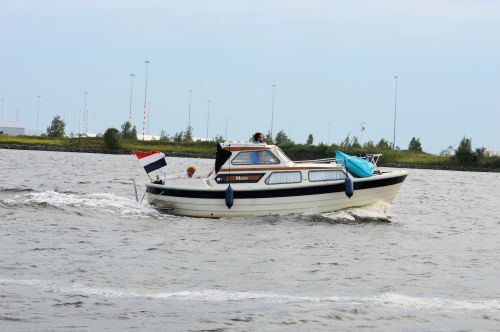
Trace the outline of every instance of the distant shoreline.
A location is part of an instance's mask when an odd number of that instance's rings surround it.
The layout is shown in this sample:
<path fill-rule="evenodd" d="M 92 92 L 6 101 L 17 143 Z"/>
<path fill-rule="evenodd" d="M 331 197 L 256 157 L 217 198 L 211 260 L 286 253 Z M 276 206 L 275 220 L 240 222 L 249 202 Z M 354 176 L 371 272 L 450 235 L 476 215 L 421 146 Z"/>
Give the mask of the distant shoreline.
<path fill-rule="evenodd" d="M 443 165 L 428 165 L 408 164 L 388 163 L 390 164 L 378 165 L 381 167 L 399 168 L 418 169 L 438 170 L 451 171 L 479 172 L 500 173 L 500 168 L 489 168 L 471 167 L 463 166 L 449 165 L 451 166 Z"/>
<path fill-rule="evenodd" d="M 205 151 L 197 152 L 190 146 L 182 146 L 174 151 L 170 149 L 164 149 L 163 146 L 143 146 L 138 149 L 132 149 L 128 146 L 117 150 L 109 150 L 99 146 L 79 146 L 63 144 L 54 144 L 32 143 L 32 144 L 16 142 L 5 142 L 0 139 L 0 149 L 27 150 L 58 152 L 92 153 L 103 154 L 128 155 L 132 154 L 134 150 L 151 150 L 155 149 L 163 151 L 167 157 L 202 158 L 212 158 L 213 153 Z M 416 169 L 443 170 L 475 172 L 500 172 L 500 168 L 494 167 L 477 167 L 470 165 L 439 164 L 438 165 L 400 162 L 396 160 L 386 161 L 381 160 L 378 165 L 382 167 L 407 168 Z M 285 153 L 292 153 L 291 157 L 297 161 L 303 158 L 295 158 L 293 151 L 288 151 L 284 148 Z"/>
<path fill-rule="evenodd" d="M 58 145 L 32 144 L 28 144 L 10 143 L 0 142 L 0 149 L 13 150 L 31 150 L 36 151 L 59 152 L 89 153 L 100 154 L 128 155 L 133 155 L 133 150 L 123 149 L 113 150 L 109 150 L 102 148 L 73 147 Z M 202 158 L 210 158 L 206 156 L 198 154 L 188 151 L 171 151 L 165 154 L 170 157 Z"/>
<path fill-rule="evenodd" d="M 90 153 L 113 154 L 130 154 L 129 151 L 122 150 L 110 151 L 104 151 L 103 149 L 89 148 L 70 147 L 53 145 L 35 144 L 30 144 L 8 143 L 0 142 L 0 149 L 25 150 L 49 151 L 56 152 L 69 152 Z"/>

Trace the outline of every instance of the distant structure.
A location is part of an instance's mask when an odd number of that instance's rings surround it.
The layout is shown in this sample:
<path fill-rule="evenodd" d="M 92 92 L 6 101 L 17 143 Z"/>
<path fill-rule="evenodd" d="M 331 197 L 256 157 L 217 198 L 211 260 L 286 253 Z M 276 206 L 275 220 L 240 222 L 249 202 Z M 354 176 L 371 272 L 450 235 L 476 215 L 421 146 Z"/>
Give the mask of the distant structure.
<path fill-rule="evenodd" d="M 360 128 L 361 136 L 360 134 L 361 139 L 360 143 L 363 148 L 363 136 L 366 130 L 366 122 L 361 122 L 360 124 Z"/>
<path fill-rule="evenodd" d="M 486 148 L 486 155 L 489 156 L 496 157 L 500 156 L 500 151 L 494 150 L 490 148 Z"/>
<path fill-rule="evenodd" d="M 455 148 L 451 145 L 447 148 L 441 151 L 439 155 L 442 156 L 448 157 L 450 156 L 454 156 L 455 154 Z"/>
<path fill-rule="evenodd" d="M 160 140 L 161 136 L 159 135 L 152 135 L 141 133 L 142 134 L 137 134 L 137 136 L 136 136 L 138 140 L 149 141 L 153 141 Z"/>
<path fill-rule="evenodd" d="M 20 124 L 19 122 L 15 121 L 8 121 L 0 120 L 0 134 L 12 136 L 18 136 L 25 135 L 25 127 Z"/>

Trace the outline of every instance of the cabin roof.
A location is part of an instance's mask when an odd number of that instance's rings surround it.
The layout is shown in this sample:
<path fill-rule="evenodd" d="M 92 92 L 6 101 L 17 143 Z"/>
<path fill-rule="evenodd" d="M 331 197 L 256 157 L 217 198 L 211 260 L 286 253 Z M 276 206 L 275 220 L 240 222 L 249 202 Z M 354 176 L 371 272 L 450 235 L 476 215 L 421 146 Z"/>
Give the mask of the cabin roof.
<path fill-rule="evenodd" d="M 270 150 L 276 147 L 275 145 L 270 145 L 263 143 L 240 142 L 223 142 L 225 143 L 221 143 L 221 147 L 226 150 L 231 151 L 236 151 L 255 150 Z"/>

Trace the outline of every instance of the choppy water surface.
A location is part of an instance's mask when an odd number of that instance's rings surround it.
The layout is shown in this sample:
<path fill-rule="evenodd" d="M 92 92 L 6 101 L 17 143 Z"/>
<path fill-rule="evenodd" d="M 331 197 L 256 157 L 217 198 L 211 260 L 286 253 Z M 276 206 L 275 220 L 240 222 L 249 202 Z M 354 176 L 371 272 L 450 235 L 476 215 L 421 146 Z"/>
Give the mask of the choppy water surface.
<path fill-rule="evenodd" d="M 323 214 L 276 216 L 211 220 L 168 216 L 135 201 L 132 178 L 140 185 L 139 196 L 144 192 L 145 174 L 132 156 L 1 150 L 0 165 L 0 331 L 47 331 L 143 330 L 152 331 L 201 330 L 224 331 L 352 330 L 383 331 L 495 331 L 500 330 L 500 174 L 412 170 L 391 208 L 380 203 L 368 208 Z M 208 160 L 169 158 L 169 172 L 179 174 L 191 163 L 198 165 L 201 173 L 208 172 L 212 162 Z"/>

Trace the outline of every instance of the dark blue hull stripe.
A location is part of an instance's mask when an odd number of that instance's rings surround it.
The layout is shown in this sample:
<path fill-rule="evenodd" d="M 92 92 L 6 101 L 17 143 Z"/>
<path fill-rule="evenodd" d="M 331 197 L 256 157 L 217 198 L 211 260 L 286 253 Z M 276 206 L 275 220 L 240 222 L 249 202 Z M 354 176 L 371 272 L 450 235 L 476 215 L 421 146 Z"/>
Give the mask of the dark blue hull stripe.
<path fill-rule="evenodd" d="M 269 198 L 325 194 L 329 193 L 344 192 L 344 183 L 331 185 L 319 185 L 311 187 L 276 189 L 254 190 L 234 190 L 234 199 Z M 178 197 L 200 198 L 207 199 L 225 199 L 225 189 L 216 191 L 187 190 L 173 189 L 165 189 L 147 186 L 147 192 L 152 194 L 159 195 Z M 407 175 L 402 175 L 396 177 L 359 182 L 354 182 L 354 193 L 358 190 L 383 187 L 397 184 L 403 182 Z"/>

